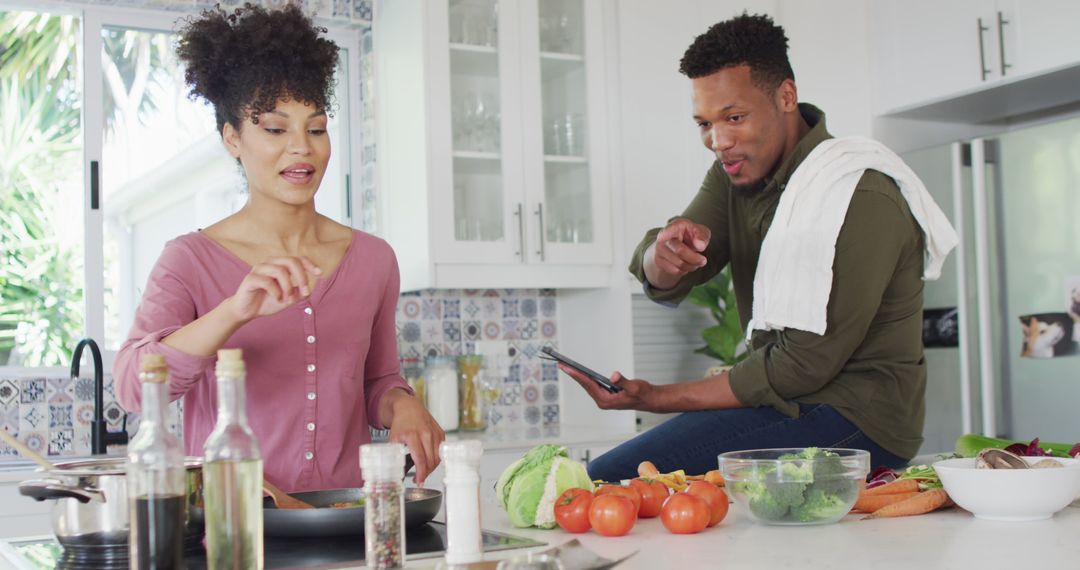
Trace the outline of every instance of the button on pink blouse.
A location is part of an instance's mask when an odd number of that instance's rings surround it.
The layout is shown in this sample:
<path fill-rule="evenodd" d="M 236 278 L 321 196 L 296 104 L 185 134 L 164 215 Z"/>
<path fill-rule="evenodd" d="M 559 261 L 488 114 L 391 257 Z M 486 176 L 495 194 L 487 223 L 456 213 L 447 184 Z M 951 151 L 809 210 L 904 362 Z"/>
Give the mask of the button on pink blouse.
<path fill-rule="evenodd" d="M 410 391 L 400 374 L 396 343 L 395 310 L 399 292 L 398 266 L 392 248 L 379 238 L 354 230 L 352 242 L 336 271 L 317 282 L 310 297 L 274 315 L 254 319 L 235 332 L 224 347 L 242 349 L 247 371 L 246 381 L 248 421 L 262 449 L 266 478 L 287 491 L 356 487 L 362 483 L 358 462 L 359 446 L 370 441 L 369 427 L 384 428 L 377 409 L 384 394 L 395 387 Z M 217 417 L 215 358 L 191 355 L 161 343 L 162 339 L 216 307 L 234 292 L 252 267 L 211 239 L 195 231 L 167 243 L 149 279 L 128 338 L 117 355 L 113 370 L 117 397 L 123 408 L 138 411 L 142 390 L 136 374 L 142 354 L 157 353 L 165 355 L 170 373 L 170 399 L 184 398 L 184 441 L 187 454 L 199 456 Z"/>

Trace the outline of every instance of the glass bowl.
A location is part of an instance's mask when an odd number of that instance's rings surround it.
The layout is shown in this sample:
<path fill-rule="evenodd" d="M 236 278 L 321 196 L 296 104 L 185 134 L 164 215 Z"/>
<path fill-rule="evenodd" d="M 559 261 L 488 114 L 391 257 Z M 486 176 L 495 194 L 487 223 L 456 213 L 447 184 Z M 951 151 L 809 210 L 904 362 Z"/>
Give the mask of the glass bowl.
<path fill-rule="evenodd" d="M 738 510 L 747 514 L 756 522 L 774 525 L 812 525 L 833 523 L 844 517 L 854 504 L 869 472 L 869 453 L 865 450 L 833 448 L 781 448 L 727 452 L 719 456 L 719 467 L 730 493 L 734 495 Z"/>

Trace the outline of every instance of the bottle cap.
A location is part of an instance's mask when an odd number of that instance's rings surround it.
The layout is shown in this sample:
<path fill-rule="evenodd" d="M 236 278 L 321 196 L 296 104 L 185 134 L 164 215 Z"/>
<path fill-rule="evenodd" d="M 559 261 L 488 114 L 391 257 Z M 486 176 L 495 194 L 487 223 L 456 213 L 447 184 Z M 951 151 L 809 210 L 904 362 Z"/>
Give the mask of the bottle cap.
<path fill-rule="evenodd" d="M 245 374 L 245 367 L 242 355 L 242 350 L 234 348 L 232 349 L 219 349 L 217 353 L 218 358 L 215 371 L 217 376 L 239 376 Z"/>
<path fill-rule="evenodd" d="M 478 466 L 483 452 L 482 442 L 479 440 L 462 440 L 460 441 L 444 441 L 440 446 L 440 456 L 446 463 L 448 467 L 455 464 L 463 464 L 467 465 Z"/>
<path fill-rule="evenodd" d="M 406 448 L 403 444 L 397 443 L 380 443 L 360 445 L 360 462 L 361 474 L 365 480 L 385 481 L 390 480 L 401 481 L 404 477 L 404 472 Z"/>
<path fill-rule="evenodd" d="M 166 383 L 168 369 L 163 355 L 159 354 L 146 354 L 141 357 L 140 365 L 139 378 L 142 382 L 159 383 Z"/>
<path fill-rule="evenodd" d="M 440 365 L 454 365 L 456 361 L 456 357 L 445 355 L 435 355 L 426 357 L 425 362 L 425 366 Z"/>

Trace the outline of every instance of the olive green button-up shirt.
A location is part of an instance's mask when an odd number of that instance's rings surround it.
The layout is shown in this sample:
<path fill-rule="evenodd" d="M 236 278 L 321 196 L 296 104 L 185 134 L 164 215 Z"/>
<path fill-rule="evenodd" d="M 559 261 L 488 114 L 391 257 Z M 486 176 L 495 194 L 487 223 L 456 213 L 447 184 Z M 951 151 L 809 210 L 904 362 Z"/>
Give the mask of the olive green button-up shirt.
<path fill-rule="evenodd" d="M 749 407 L 770 406 L 792 417 L 798 417 L 798 402 L 829 404 L 882 447 L 901 458 L 913 458 L 922 443 L 926 373 L 922 339 L 924 237 L 894 181 L 880 172 L 868 170 L 859 181 L 837 241 L 832 286 L 827 309 L 827 330 L 823 335 L 792 329 L 780 331 L 753 331 L 749 357 L 730 371 L 731 388 L 740 402 Z M 800 111 L 812 128 L 798 143 L 792 155 L 782 163 L 763 190 L 754 194 L 732 191 L 730 180 L 718 161 L 709 169 L 698 193 L 681 216 L 710 228 L 712 238 L 706 250 L 707 265 L 689 274 L 673 289 L 657 290 L 647 286 L 642 257 L 661 228 L 650 229 L 634 253 L 629 270 L 644 284 L 651 299 L 666 303 L 680 303 L 694 287 L 709 280 L 730 263 L 740 319 L 745 330 L 751 314 L 753 285 L 760 249 L 788 179 L 816 145 L 829 138 L 823 113 L 809 104 L 800 104 Z"/>

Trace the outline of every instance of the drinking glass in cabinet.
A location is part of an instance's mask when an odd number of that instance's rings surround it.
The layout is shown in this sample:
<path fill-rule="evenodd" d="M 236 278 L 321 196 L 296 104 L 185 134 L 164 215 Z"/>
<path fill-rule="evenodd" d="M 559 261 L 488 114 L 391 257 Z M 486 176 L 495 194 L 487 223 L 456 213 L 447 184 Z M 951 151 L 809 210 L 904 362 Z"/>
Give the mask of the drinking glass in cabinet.
<path fill-rule="evenodd" d="M 563 243 L 579 243 L 579 225 L 577 221 L 571 220 L 565 220 L 559 222 L 555 225 L 556 239 L 550 241 L 557 241 Z"/>
<path fill-rule="evenodd" d="M 541 51 L 559 53 L 569 53 L 572 40 L 571 35 L 569 16 L 555 13 L 542 16 L 540 22 L 540 35 Z"/>
<path fill-rule="evenodd" d="M 497 45 L 498 34 L 497 25 L 497 2 L 493 0 L 452 0 L 450 4 L 450 39 L 451 43 L 465 44 L 479 46 L 493 47 Z"/>
<path fill-rule="evenodd" d="M 490 226 L 492 225 L 479 218 L 472 218 L 465 217 L 456 219 L 455 235 L 455 239 L 459 241 L 489 241 L 495 232 Z"/>
<path fill-rule="evenodd" d="M 491 93 L 468 92 L 454 101 L 452 122 L 454 143 L 455 149 L 482 152 L 498 152 L 500 145 L 500 112 L 497 106 L 497 98 Z"/>
<path fill-rule="evenodd" d="M 540 48 L 542 52 L 580 55 L 582 51 L 583 20 L 581 1 L 557 1 L 547 0 L 539 4 L 539 18 Z"/>
<path fill-rule="evenodd" d="M 545 154 L 557 156 L 584 156 L 585 141 L 584 116 L 580 114 L 566 114 L 549 121 L 545 135 Z"/>

